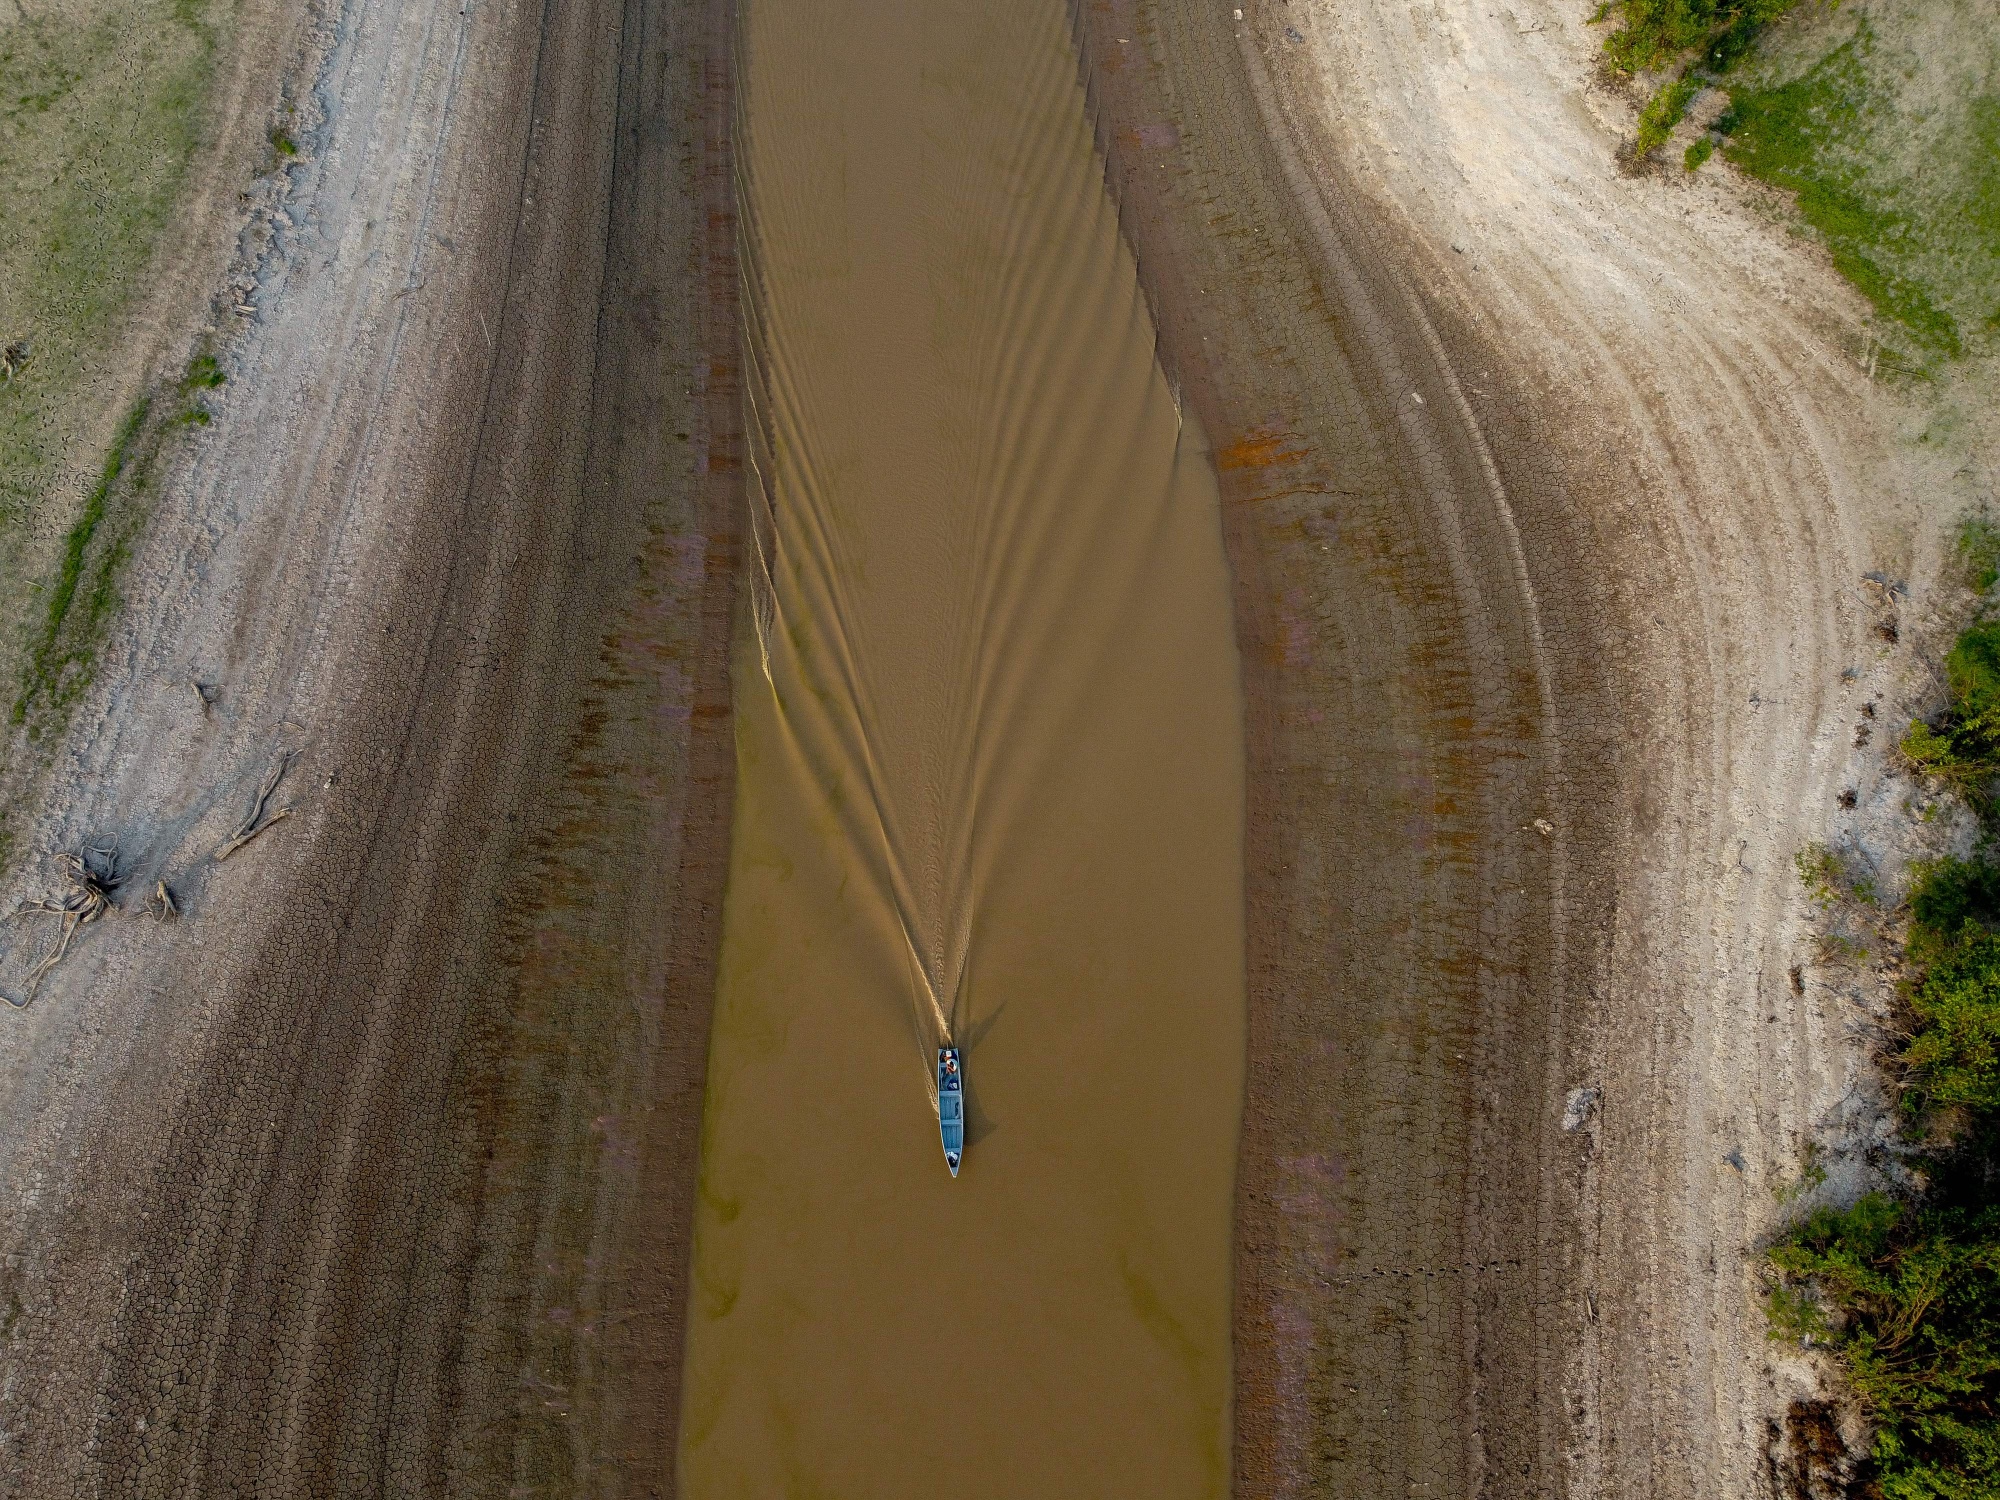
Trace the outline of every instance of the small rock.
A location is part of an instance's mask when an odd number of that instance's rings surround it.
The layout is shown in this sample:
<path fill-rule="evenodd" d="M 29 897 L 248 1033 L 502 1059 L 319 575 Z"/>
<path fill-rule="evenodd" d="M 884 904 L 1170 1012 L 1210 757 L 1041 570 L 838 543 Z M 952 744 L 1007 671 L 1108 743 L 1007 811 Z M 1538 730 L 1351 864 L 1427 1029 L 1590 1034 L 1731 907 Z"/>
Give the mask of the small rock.
<path fill-rule="evenodd" d="M 1562 1128 L 1566 1132 L 1572 1133 L 1583 1128 L 1595 1118 L 1601 1099 L 1601 1089 L 1593 1085 L 1573 1088 L 1566 1097 Z"/>

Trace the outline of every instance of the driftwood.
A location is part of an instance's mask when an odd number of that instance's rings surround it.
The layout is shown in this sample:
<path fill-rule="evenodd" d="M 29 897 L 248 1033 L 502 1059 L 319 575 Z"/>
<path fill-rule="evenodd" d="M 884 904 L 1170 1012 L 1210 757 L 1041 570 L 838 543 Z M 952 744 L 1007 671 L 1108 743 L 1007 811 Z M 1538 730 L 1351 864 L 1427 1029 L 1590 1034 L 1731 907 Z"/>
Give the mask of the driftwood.
<path fill-rule="evenodd" d="M 266 813 L 269 800 L 297 752 L 283 751 L 276 757 L 261 783 L 247 815 L 225 842 L 216 849 L 213 856 L 216 861 L 225 860 L 272 826 L 290 816 L 293 810 L 289 805 Z"/>
<path fill-rule="evenodd" d="M 56 944 L 29 975 L 21 998 L 5 997 L 16 1009 L 26 1008 L 50 971 L 62 961 L 78 928 L 103 916 L 110 908 L 110 892 L 117 881 L 111 871 L 100 877 L 91 867 L 86 854 L 66 852 L 57 856 L 60 889 L 53 897 L 23 903 L 12 915 L 16 918 L 32 915 L 52 915 L 58 917 L 60 929 Z"/>

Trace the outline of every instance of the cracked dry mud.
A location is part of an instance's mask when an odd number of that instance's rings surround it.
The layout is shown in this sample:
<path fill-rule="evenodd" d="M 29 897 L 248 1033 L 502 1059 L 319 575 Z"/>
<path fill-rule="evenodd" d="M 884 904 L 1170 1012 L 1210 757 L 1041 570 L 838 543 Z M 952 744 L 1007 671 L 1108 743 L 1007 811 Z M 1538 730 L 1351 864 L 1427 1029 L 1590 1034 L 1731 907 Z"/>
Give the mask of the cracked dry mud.
<path fill-rule="evenodd" d="M 733 771 L 727 675 L 741 514 L 729 3 L 354 0 L 306 18 L 301 146 L 212 427 L 165 488 L 101 673 L 42 787 L 31 845 L 46 854 L 115 836 L 125 879 L 0 1052 L 0 1494 L 673 1493 L 686 1254 Z M 1859 311 L 1822 263 L 1740 203 L 1615 171 L 1624 102 L 1590 92 L 1591 35 L 1575 5 L 1336 7 L 1090 0 L 1073 8 L 1100 142 L 1172 372 L 1216 445 L 1248 697 L 1249 1088 L 1237 1183 L 1235 1489 L 1241 1496 L 1758 1494 L 1769 1427 L 1809 1378 L 1763 1350 L 1751 1258 L 1787 1148 L 1846 1086 L 1837 1015 L 1787 980 L 1801 929 L 1788 861 L 1836 790 L 1881 766 L 1846 726 L 1897 671 L 1853 582 L 1873 567 L 1927 581 L 1951 476 L 1898 455 L 1895 411 L 1857 359 Z M 215 865 L 277 753 L 293 751 L 289 819 Z M 143 920 L 164 880 L 183 920 Z"/>

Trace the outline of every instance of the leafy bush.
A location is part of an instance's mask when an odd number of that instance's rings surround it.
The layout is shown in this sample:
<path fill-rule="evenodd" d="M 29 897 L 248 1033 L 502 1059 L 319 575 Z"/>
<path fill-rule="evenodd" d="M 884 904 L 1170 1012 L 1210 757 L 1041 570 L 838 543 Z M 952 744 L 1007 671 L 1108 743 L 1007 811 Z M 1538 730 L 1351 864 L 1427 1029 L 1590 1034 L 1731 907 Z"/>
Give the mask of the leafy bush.
<path fill-rule="evenodd" d="M 2000 1191 L 2000 863 L 1946 858 L 1915 866 L 1906 954 L 1914 971 L 1903 991 L 1914 1024 L 1899 1057 L 1909 1080 L 1901 1105 L 1936 1139 L 1937 1111 L 1946 1110 L 1958 1137 L 1918 1164 L 1928 1189 L 1912 1202 L 1873 1192 L 1846 1209 L 1821 1207 L 1792 1228 L 1768 1252 L 1778 1276 L 1766 1303 L 1773 1337 L 1824 1343 L 1836 1356 L 1877 1429 L 1859 1493 L 1888 1500 L 1991 1500 L 2000 1494 Z M 1949 753 L 1984 765 L 2000 739 L 2000 626 L 1977 626 L 1960 638 L 1947 662 L 1954 708 L 1944 730 L 1927 732 Z M 1814 844 L 1797 856 L 1801 876 L 1826 907 L 1839 890 L 1844 867 L 1832 851 Z"/>
<path fill-rule="evenodd" d="M 1747 53 L 1761 30 L 1793 7 L 1797 0 L 1624 0 L 1611 8 L 1621 14 L 1622 26 L 1606 41 L 1605 48 L 1616 70 L 1626 74 L 1654 71 L 1699 48 L 1702 62 L 1712 71 L 1723 72 Z"/>
<path fill-rule="evenodd" d="M 1913 1208 L 1872 1193 L 1847 1210 L 1823 1208 L 1810 1215 L 1770 1252 L 1783 1278 L 1768 1304 L 1774 1337 L 1808 1336 L 1827 1342 L 1841 1358 L 1856 1392 L 1878 1423 L 1872 1456 L 1874 1492 L 1895 1500 L 1972 1500 L 2000 1493 L 2000 1207 L 1963 1192 L 1942 1203 Z"/>
<path fill-rule="evenodd" d="M 1920 868 L 1911 897 L 1912 921 L 1907 955 L 1920 969 L 1905 991 L 1916 1026 L 1900 1057 L 1911 1074 L 1910 1104 L 1918 1108 L 1963 1107 L 1982 1112 L 2000 1110 L 2000 933 L 2000 866 L 1947 859 Z"/>
<path fill-rule="evenodd" d="M 2000 622 L 1989 622 L 1967 629 L 1955 644 L 1945 663 L 1951 703 L 1940 727 L 1917 721 L 1911 725 L 1900 746 L 1912 766 L 1956 789 L 1984 816 L 1992 813 L 1991 784 L 2000 773 Z"/>

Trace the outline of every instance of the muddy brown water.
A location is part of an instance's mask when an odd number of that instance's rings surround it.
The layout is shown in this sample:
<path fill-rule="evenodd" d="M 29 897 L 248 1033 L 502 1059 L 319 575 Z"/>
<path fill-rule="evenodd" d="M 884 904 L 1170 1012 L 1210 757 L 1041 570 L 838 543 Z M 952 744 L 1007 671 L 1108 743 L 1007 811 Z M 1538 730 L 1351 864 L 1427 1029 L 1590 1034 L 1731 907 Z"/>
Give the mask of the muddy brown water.
<path fill-rule="evenodd" d="M 681 1443 L 685 1495 L 754 1494 L 1212 1496 L 1229 1488 L 1231 1207 L 1244 1068 L 1242 698 L 1212 459 L 1155 360 L 1155 335 L 1105 187 L 1061 0 L 750 0 L 741 26 L 739 189 L 746 263 L 753 582 L 736 653 L 738 796 L 706 1109 Z M 947 1175 L 930 1092 L 934 1047 L 945 1032 L 966 1048 L 972 1133 L 962 1176 Z"/>

